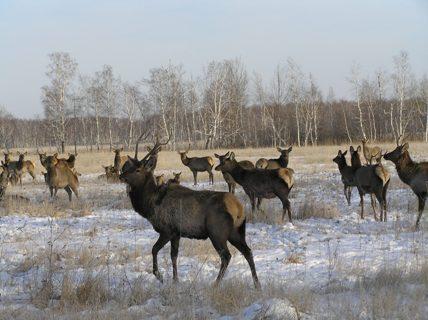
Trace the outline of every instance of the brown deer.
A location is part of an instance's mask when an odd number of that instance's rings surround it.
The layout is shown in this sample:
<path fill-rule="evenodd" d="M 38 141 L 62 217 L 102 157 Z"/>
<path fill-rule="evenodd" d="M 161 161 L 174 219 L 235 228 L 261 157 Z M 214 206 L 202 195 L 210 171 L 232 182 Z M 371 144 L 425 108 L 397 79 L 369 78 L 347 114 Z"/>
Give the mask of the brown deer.
<path fill-rule="evenodd" d="M 241 185 L 251 201 L 252 213 L 255 209 L 255 201 L 256 197 L 269 199 L 277 197 L 281 200 L 283 207 L 282 221 L 284 221 L 285 214 L 288 213 L 289 222 L 292 222 L 290 203 L 288 196 L 294 184 L 293 174 L 294 170 L 287 168 L 282 168 L 269 170 L 259 169 L 254 169 L 248 170 L 241 167 L 235 159 L 235 155 L 232 151 L 228 158 L 223 159 L 215 169 L 215 170 L 229 173 L 237 183 Z"/>
<path fill-rule="evenodd" d="M 384 159 L 391 161 L 394 163 L 399 177 L 403 182 L 409 186 L 418 198 L 418 216 L 416 221 L 415 228 L 418 229 L 421 217 L 424 210 L 425 204 L 427 198 L 428 182 L 428 162 L 415 162 L 412 160 L 408 151 L 409 147 L 409 143 L 399 144 L 399 138 L 397 141 L 397 147 L 392 151 L 384 155 Z"/>
<path fill-rule="evenodd" d="M 244 210 L 238 199 L 230 193 L 211 191 L 197 191 L 175 184 L 168 185 L 160 202 L 156 203 L 159 197 L 159 189 L 156 185 L 153 173 L 153 159 L 149 156 L 158 147 L 156 143 L 152 150 L 141 160 L 130 158 L 127 168 L 123 169 L 120 178 L 128 184 L 128 194 L 135 211 L 148 220 L 159 234 L 159 237 L 152 249 L 153 261 L 153 273 L 159 281 L 162 281 L 162 276 L 158 269 L 157 254 L 169 241 L 171 245 L 171 257 L 173 269 L 173 279 L 178 282 L 177 265 L 180 237 L 195 239 L 210 239 L 221 259 L 221 266 L 216 281 L 217 285 L 223 278 L 231 257 L 227 244 L 228 241 L 244 255 L 250 267 L 255 287 L 260 288 L 252 253 L 245 240 L 245 228 L 246 222 Z"/>
<path fill-rule="evenodd" d="M 19 156 L 18 161 L 11 161 L 9 160 L 8 164 L 9 174 L 12 175 L 16 175 L 15 179 L 10 180 L 13 184 L 14 180 L 16 180 L 20 182 L 21 188 L 22 186 L 22 176 L 23 174 L 28 172 L 30 174 L 34 181 L 36 177 L 35 172 L 35 164 L 30 160 L 24 160 L 25 156 L 28 152 L 20 153 L 18 150 L 18 154 Z"/>
<path fill-rule="evenodd" d="M 387 211 L 386 195 L 390 179 L 390 174 L 382 164 L 370 165 L 362 166 L 359 152 L 361 151 L 361 146 L 358 146 L 356 150 L 351 146 L 350 148 L 352 168 L 354 172 L 354 177 L 360 197 L 361 213 L 361 219 L 364 219 L 364 194 L 374 194 L 380 206 L 380 221 L 387 221 Z M 375 220 L 377 221 L 376 210 L 372 199 L 372 205 Z"/>
<path fill-rule="evenodd" d="M 75 164 L 77 156 L 77 153 L 76 155 L 68 153 L 69 158 L 58 158 L 58 153 L 56 153 L 50 156 L 47 156 L 46 152 L 41 153 L 38 149 L 37 151 L 39 155 L 40 161 L 40 162 L 45 169 L 47 169 L 47 167 L 46 163 L 50 161 L 55 156 L 58 162 L 61 162 L 67 165 L 73 172 L 77 174 L 76 170 L 75 169 Z"/>
<path fill-rule="evenodd" d="M 128 159 L 129 158 L 125 155 L 121 155 L 122 150 L 123 152 L 123 147 L 119 148 L 117 148 L 113 149 L 114 155 L 115 153 L 114 160 L 114 167 L 118 173 L 119 172 L 121 171 L 124 164 Z"/>
<path fill-rule="evenodd" d="M 381 148 L 377 146 L 369 147 L 368 144 L 369 141 L 366 137 L 361 140 L 363 148 L 363 154 L 367 164 L 372 164 L 372 160 L 374 159 L 377 163 L 379 163 L 382 157 L 382 152 Z"/>
<path fill-rule="evenodd" d="M 118 173 L 113 165 L 108 165 L 110 166 L 101 166 L 104 168 L 105 172 L 105 177 L 108 183 L 109 182 L 113 183 L 115 182 L 119 182 L 119 173 Z"/>
<path fill-rule="evenodd" d="M 4 162 L 6 165 L 11 161 L 10 152 L 9 150 L 5 151 L 7 152 L 3 151 L 4 155 Z"/>
<path fill-rule="evenodd" d="M 47 171 L 47 182 L 50 191 L 51 197 L 56 196 L 58 189 L 65 189 L 69 197 L 69 201 L 73 200 L 72 199 L 72 191 L 78 199 L 78 189 L 79 183 L 77 175 L 70 168 L 65 162 L 59 161 L 56 154 L 53 155 L 46 158 L 45 163 Z"/>
<path fill-rule="evenodd" d="M 170 184 L 175 184 L 179 185 L 180 184 L 180 180 L 181 172 L 176 173 L 174 172 L 173 171 L 174 178 L 169 179 L 167 182 L 170 186 Z"/>
<path fill-rule="evenodd" d="M 230 174 L 226 172 L 222 172 L 223 177 L 227 184 L 228 184 L 228 191 L 235 194 L 236 182 Z M 247 160 L 242 160 L 244 161 L 239 161 L 238 164 L 245 169 L 249 170 L 255 168 L 253 163 L 252 162 Z M 225 155 L 214 154 L 216 158 L 220 159 L 220 163 L 230 156 L 228 151 Z"/>
<path fill-rule="evenodd" d="M 208 172 L 211 184 L 214 184 L 212 169 L 214 165 L 214 161 L 212 157 L 208 156 L 204 157 L 187 157 L 187 153 L 189 152 L 190 148 L 190 143 L 188 147 L 184 152 L 177 151 L 180 156 L 182 163 L 186 166 L 192 171 L 194 179 L 194 185 L 197 186 L 197 176 L 198 172 Z"/>
<path fill-rule="evenodd" d="M 155 181 L 157 186 L 159 187 L 164 185 L 165 183 L 165 181 L 164 174 L 160 174 L 162 175 L 155 176 Z"/>
<path fill-rule="evenodd" d="M 352 188 L 357 186 L 354 177 L 354 172 L 351 166 L 348 165 L 345 156 L 347 154 L 347 150 L 343 152 L 339 150 L 337 155 L 333 160 L 338 166 L 341 175 L 341 179 L 344 186 L 344 194 L 347 201 L 349 207 L 351 204 L 351 200 Z"/>
<path fill-rule="evenodd" d="M 256 168 L 263 169 L 271 169 L 286 168 L 288 167 L 289 159 L 289 154 L 292 150 L 292 147 L 291 147 L 284 149 L 277 147 L 278 152 L 280 152 L 280 157 L 276 159 L 270 159 L 260 158 L 256 163 Z"/>

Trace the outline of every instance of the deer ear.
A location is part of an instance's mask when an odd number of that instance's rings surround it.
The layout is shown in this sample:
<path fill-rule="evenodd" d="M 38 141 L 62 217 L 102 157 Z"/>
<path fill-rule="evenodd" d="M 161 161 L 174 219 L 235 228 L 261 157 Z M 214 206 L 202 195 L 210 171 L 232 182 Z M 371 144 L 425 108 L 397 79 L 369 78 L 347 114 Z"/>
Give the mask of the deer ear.
<path fill-rule="evenodd" d="M 353 146 L 350 146 L 350 149 L 349 149 L 352 154 L 354 151 L 354 150 Z"/>
<path fill-rule="evenodd" d="M 348 150 L 346 150 L 341 154 L 344 156 L 347 154 Z"/>
<path fill-rule="evenodd" d="M 234 159 L 235 161 L 235 156 L 234 152 L 231 152 L 229 158 L 229 159 L 233 161 Z"/>
<path fill-rule="evenodd" d="M 407 151 L 409 147 L 409 145 L 407 141 L 402 147 L 402 152 Z"/>
<path fill-rule="evenodd" d="M 338 156 L 341 156 L 342 155 L 342 151 L 340 149 L 338 152 Z"/>
<path fill-rule="evenodd" d="M 181 175 L 182 172 L 178 172 L 180 173 L 177 173 L 177 175 Z"/>
<path fill-rule="evenodd" d="M 124 151 L 122 150 L 125 148 L 121 147 L 120 151 Z"/>
<path fill-rule="evenodd" d="M 291 145 L 288 149 L 288 152 L 291 152 L 292 151 L 292 147 Z"/>
<path fill-rule="evenodd" d="M 278 147 L 276 148 L 278 152 L 281 152 L 282 151 L 281 148 Z"/>
<path fill-rule="evenodd" d="M 361 150 L 361 146 L 358 146 L 357 148 L 357 152 L 360 152 Z"/>
<path fill-rule="evenodd" d="M 52 156 L 55 158 L 59 157 L 58 156 L 58 153 L 56 153 Z"/>
<path fill-rule="evenodd" d="M 214 156 L 217 158 L 219 158 L 219 155 L 215 153 L 214 152 Z"/>

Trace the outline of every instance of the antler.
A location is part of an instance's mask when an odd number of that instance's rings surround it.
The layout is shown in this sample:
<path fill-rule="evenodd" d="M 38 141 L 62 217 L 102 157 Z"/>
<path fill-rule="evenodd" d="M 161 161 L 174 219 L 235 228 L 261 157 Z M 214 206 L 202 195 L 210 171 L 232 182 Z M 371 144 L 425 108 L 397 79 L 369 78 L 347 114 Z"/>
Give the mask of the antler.
<path fill-rule="evenodd" d="M 397 146 L 401 145 L 400 144 L 400 139 L 401 139 L 403 135 L 401 134 L 397 137 L 396 142 Z"/>
<path fill-rule="evenodd" d="M 185 152 L 187 153 L 190 149 L 191 144 L 189 143 L 188 147 Z"/>
<path fill-rule="evenodd" d="M 141 162 L 145 160 L 150 156 L 158 152 L 159 148 L 164 145 L 168 144 L 168 143 L 170 140 L 170 136 L 168 136 L 168 138 L 166 142 L 159 142 L 159 139 L 157 138 L 154 146 L 144 157 L 141 161 Z"/>
<path fill-rule="evenodd" d="M 150 130 L 146 130 L 148 131 L 143 131 L 139 137 L 138 138 L 136 142 L 136 146 L 134 159 L 135 158 L 137 161 L 138 153 L 138 147 L 139 143 L 141 140 L 145 140 L 149 135 L 150 134 Z"/>

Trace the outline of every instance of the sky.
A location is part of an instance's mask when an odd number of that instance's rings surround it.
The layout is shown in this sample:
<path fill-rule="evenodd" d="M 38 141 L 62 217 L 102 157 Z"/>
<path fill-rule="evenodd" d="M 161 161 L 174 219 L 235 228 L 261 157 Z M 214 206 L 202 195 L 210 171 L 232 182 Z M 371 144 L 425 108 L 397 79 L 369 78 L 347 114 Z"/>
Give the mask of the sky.
<path fill-rule="evenodd" d="M 124 80 L 133 82 L 147 77 L 150 69 L 171 63 L 181 64 L 189 76 L 197 77 L 210 61 L 237 58 L 243 62 L 250 76 L 255 72 L 260 73 L 265 82 L 269 82 L 277 65 L 291 57 L 300 65 L 305 73 L 312 73 L 325 95 L 331 85 L 337 98 L 348 98 L 352 95 L 350 85 L 347 80 L 352 64 L 359 63 L 363 75 L 369 75 L 380 68 L 392 71 L 392 57 L 402 50 L 408 51 L 413 72 L 419 77 L 428 72 L 428 0 L 316 0 L 250 1 L 219 0 L 213 1 L 194 0 L 170 1 L 154 0 L 148 1 L 114 0 L 33 0 L 29 1 L 11 0 L 0 0 L 0 104 L 17 117 L 30 118 L 44 115 L 41 100 L 41 87 L 49 82 L 45 74 L 48 61 L 48 53 L 58 51 L 68 52 L 78 61 L 80 74 L 89 74 L 101 69 L 104 64 L 110 64 L 116 74 Z"/>

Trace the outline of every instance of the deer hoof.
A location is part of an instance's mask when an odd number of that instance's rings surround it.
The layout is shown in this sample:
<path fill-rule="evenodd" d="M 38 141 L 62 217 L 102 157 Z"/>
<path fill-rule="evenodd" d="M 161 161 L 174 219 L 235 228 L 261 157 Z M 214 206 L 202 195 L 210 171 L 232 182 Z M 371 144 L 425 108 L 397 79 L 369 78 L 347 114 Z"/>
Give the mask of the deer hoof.
<path fill-rule="evenodd" d="M 162 283 L 163 283 L 163 277 L 159 271 L 154 271 L 154 274 L 157 279 Z"/>

